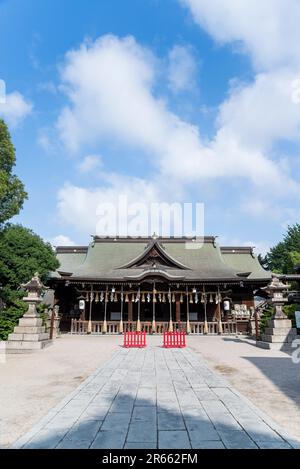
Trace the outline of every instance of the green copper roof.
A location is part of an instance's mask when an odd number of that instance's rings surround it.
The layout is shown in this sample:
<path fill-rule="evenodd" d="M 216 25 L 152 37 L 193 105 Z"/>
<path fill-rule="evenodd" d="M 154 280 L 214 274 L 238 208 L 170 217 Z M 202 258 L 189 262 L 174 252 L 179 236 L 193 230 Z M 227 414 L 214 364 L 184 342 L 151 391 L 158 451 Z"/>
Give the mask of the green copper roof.
<path fill-rule="evenodd" d="M 224 261 L 234 269 L 239 272 L 250 273 L 248 279 L 256 278 L 254 279 L 267 278 L 271 278 L 271 272 L 266 271 L 259 262 L 257 257 L 253 254 L 249 248 L 238 248 L 224 247 L 221 248 Z"/>
<path fill-rule="evenodd" d="M 73 273 L 84 261 L 86 257 L 87 247 L 84 251 L 82 247 L 79 249 L 75 247 L 62 247 L 57 249 L 57 258 L 60 264 L 59 268 L 50 276 L 60 277 L 59 272 L 69 273 Z"/>
<path fill-rule="evenodd" d="M 99 238 L 95 237 L 93 242 L 87 247 L 63 247 L 57 248 L 57 255 L 61 265 L 53 275 L 57 278 L 83 279 L 112 280 L 139 280 L 148 275 L 160 274 L 171 280 L 199 281 L 204 280 L 220 280 L 267 279 L 271 277 L 271 273 L 264 270 L 250 248 L 221 248 L 215 243 L 215 239 L 210 237 L 205 238 L 202 245 L 198 245 L 190 240 L 186 243 L 183 238 L 160 238 L 156 240 L 149 238 Z M 165 252 L 168 265 L 135 265 L 135 259 L 142 260 L 145 253 L 145 263 L 149 252 L 149 245 L 158 246 L 157 252 Z"/>

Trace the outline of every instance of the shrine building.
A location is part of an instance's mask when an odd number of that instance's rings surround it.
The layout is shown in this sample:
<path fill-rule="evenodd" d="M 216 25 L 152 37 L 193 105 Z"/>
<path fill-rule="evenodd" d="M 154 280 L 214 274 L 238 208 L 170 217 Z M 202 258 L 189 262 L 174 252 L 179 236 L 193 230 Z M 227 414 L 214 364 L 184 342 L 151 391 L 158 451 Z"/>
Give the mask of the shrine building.
<path fill-rule="evenodd" d="M 126 331 L 142 330 L 148 333 L 161 333 L 167 330 L 185 330 L 191 334 L 246 333 L 255 307 L 255 298 L 270 281 L 272 273 L 263 269 L 251 247 L 223 247 L 218 245 L 215 237 L 205 237 L 200 245 L 196 238 L 182 237 L 104 237 L 94 236 L 89 246 L 69 246 L 57 247 L 56 251 L 60 266 L 51 276 L 49 282 L 55 293 L 55 302 L 59 307 L 61 318 L 61 330 L 77 333 L 86 333 L 99 334 L 104 333 L 117 334 Z"/>

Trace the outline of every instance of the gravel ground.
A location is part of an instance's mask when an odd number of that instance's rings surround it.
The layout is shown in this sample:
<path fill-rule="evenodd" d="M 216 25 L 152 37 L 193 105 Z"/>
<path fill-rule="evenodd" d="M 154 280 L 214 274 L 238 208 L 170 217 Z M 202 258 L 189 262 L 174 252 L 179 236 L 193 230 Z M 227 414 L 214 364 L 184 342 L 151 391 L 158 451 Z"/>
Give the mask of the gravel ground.
<path fill-rule="evenodd" d="M 105 363 L 118 348 L 122 341 L 122 337 L 104 336 L 79 336 L 63 335 L 50 346 L 39 352 L 6 356 L 6 363 L 0 363 L 0 447 L 5 448 L 12 444 L 16 439 L 27 431 L 44 415 L 66 395 L 72 391 L 97 368 Z"/>
<path fill-rule="evenodd" d="M 109 359 L 122 343 L 122 336 L 78 336 L 64 335 L 51 346 L 38 353 L 15 355 L 8 355 L 6 363 L 0 365 L 0 447 L 7 447 L 28 430 L 65 396 L 76 388 L 85 378 Z M 286 353 L 263 350 L 233 337 L 206 337 L 188 336 L 187 345 L 202 354 L 210 366 L 226 377 L 235 388 L 294 436 L 300 438 L 300 365 L 293 364 L 290 357 Z M 149 337 L 149 343 L 158 344 L 162 342 L 162 337 Z"/>
<path fill-rule="evenodd" d="M 248 342 L 234 337 L 190 337 L 188 339 L 188 345 L 193 349 L 201 353 L 208 363 L 217 371 L 226 377 L 233 387 L 250 400 L 263 411 L 295 437 L 300 438 L 300 364 L 294 364 L 288 354 L 278 351 L 263 350 Z"/>

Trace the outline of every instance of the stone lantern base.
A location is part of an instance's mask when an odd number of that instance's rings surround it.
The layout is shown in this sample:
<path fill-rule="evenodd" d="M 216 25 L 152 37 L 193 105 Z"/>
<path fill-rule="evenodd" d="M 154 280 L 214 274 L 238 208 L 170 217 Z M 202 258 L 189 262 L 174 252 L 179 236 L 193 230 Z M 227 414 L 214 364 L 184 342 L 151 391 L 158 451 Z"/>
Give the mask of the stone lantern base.
<path fill-rule="evenodd" d="M 9 334 L 5 349 L 7 353 L 20 353 L 36 351 L 41 350 L 52 342 L 49 338 L 49 333 L 45 333 L 45 326 L 42 325 L 42 319 L 35 316 L 28 316 L 24 315 L 19 321 L 19 325 L 14 327 L 14 333 Z"/>
<path fill-rule="evenodd" d="M 49 333 L 47 333 L 42 323 L 42 319 L 39 316 L 36 309 L 37 305 L 41 303 L 40 293 L 44 287 L 39 278 L 38 273 L 36 273 L 29 282 L 20 285 L 29 293 L 23 299 L 28 305 L 28 310 L 19 321 L 18 326 L 15 326 L 13 333 L 9 334 L 5 349 L 6 353 L 19 353 L 42 350 L 41 349 L 53 342 L 49 338 Z"/>
<path fill-rule="evenodd" d="M 256 345 L 261 348 L 275 350 L 291 350 L 291 344 L 297 336 L 297 331 L 294 327 L 293 329 L 291 320 L 287 319 L 272 319 L 268 321 L 268 323 L 265 332 L 262 336 L 260 341 L 256 341 Z"/>

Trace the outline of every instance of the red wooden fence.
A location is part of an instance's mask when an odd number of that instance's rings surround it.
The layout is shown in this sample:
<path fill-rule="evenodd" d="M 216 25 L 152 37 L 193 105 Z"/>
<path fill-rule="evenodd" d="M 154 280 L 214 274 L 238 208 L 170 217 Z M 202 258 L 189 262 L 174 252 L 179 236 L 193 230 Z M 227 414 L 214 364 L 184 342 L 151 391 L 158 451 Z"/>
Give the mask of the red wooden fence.
<path fill-rule="evenodd" d="M 163 346 L 166 348 L 184 348 L 186 345 L 186 334 L 183 330 L 179 332 L 164 332 L 163 337 Z"/>
<path fill-rule="evenodd" d="M 146 347 L 146 332 L 140 332 L 134 331 L 136 332 L 125 332 L 124 335 L 124 347 L 127 348 L 137 347 L 140 348 Z"/>

